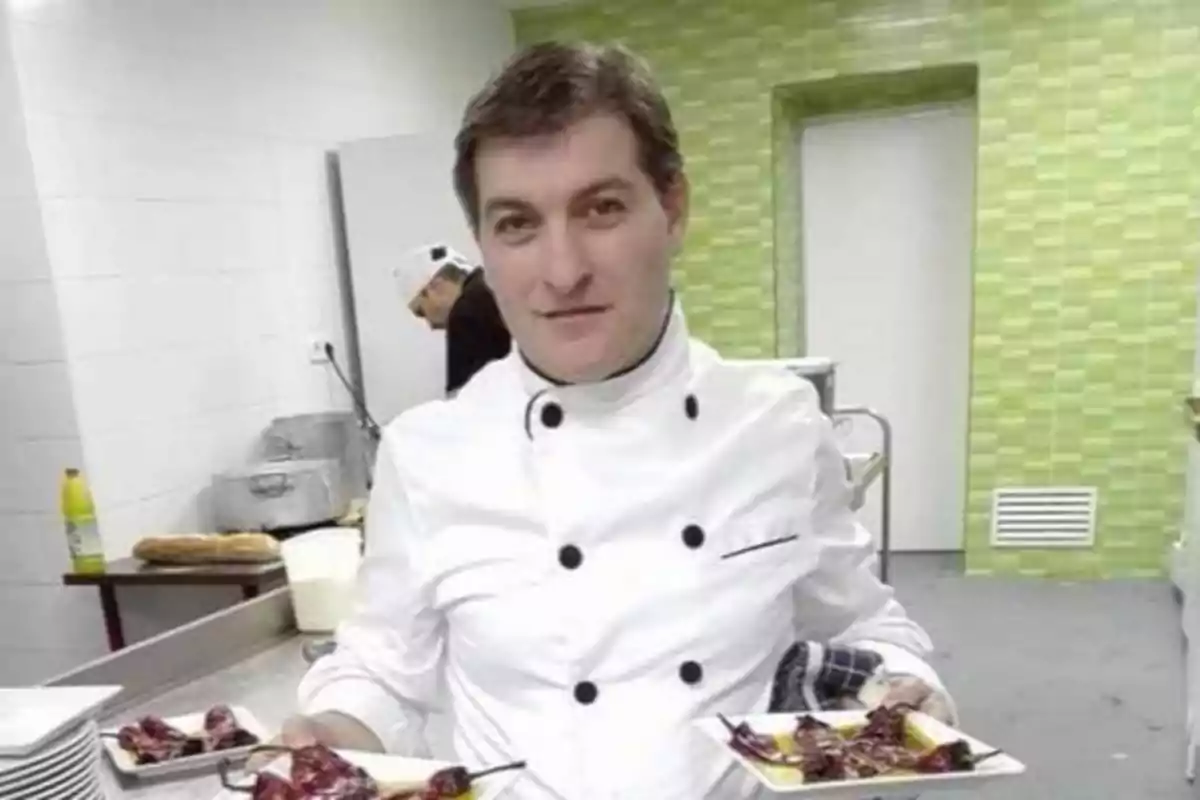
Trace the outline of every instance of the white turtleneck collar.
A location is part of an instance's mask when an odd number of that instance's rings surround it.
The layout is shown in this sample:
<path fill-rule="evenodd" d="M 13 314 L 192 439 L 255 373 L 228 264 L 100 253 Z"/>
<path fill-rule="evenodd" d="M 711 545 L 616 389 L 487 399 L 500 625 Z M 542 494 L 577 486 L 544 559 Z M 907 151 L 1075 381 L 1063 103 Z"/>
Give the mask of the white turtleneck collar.
<path fill-rule="evenodd" d="M 689 334 L 684 313 L 677 297 L 672 293 L 664 328 L 650 353 L 637 365 L 613 377 L 597 382 L 574 384 L 557 384 L 534 370 L 519 353 L 515 353 L 523 387 L 530 397 L 543 393 L 553 395 L 558 401 L 570 406 L 583 406 L 620 404 L 632 400 L 671 382 L 686 371 L 689 351 Z"/>

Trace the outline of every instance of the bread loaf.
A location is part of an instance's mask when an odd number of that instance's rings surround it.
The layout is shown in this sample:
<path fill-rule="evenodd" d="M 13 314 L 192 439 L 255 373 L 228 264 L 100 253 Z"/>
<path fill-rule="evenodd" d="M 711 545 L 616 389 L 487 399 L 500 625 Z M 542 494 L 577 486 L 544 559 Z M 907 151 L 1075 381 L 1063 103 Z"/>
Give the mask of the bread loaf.
<path fill-rule="evenodd" d="M 260 533 L 202 534 L 197 533 L 142 538 L 133 548 L 133 556 L 148 563 L 184 565 L 227 563 L 259 563 L 277 560 L 280 556 L 280 547 L 278 541 L 268 534 Z"/>

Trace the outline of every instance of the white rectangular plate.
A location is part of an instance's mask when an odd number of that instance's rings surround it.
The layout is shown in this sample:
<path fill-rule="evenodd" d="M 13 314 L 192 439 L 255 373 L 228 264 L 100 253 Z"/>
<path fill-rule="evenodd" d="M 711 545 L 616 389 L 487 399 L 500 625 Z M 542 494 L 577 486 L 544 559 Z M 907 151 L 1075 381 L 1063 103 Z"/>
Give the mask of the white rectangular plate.
<path fill-rule="evenodd" d="M 452 765 L 448 762 L 410 758 L 366 752 L 338 750 L 339 755 L 368 772 L 377 782 L 388 785 L 424 782 L 439 769 Z M 522 775 L 520 770 L 510 770 L 481 778 L 475 785 L 474 800 L 495 800 Z M 289 758 L 285 755 L 265 769 L 284 775 L 288 773 Z M 213 800 L 246 800 L 247 794 L 224 790 Z M 252 784 L 252 778 L 247 775 L 231 778 L 237 783 Z M 479 768 L 500 765 L 481 765 Z"/>
<path fill-rule="evenodd" d="M 87 717 L 94 717 L 104 704 L 121 691 L 121 686 L 88 686 L 9 688 L 0 688 L 0 709 L 4 710 L 0 718 L 0 757 L 20 757 L 30 754 L 75 723 Z"/>
<path fill-rule="evenodd" d="M 244 761 L 252 747 L 235 748 L 190 756 L 154 764 L 138 765 L 132 755 L 120 747 L 118 742 L 106 734 L 116 734 L 120 726 L 105 730 L 101 740 L 104 748 L 115 769 L 128 776 L 140 778 L 155 778 L 207 769 L 216 770 L 216 765 L 225 759 L 237 763 Z M 230 706 L 240 727 L 255 735 L 264 744 L 270 740 L 271 736 L 249 710 L 240 706 Z M 206 711 L 164 719 L 166 723 L 189 735 L 198 734 L 204 730 L 204 718 Z M 132 724 L 136 719 L 128 719 L 125 724 Z"/>
<path fill-rule="evenodd" d="M 698 728 L 735 759 L 764 786 L 777 793 L 803 796 L 808 799 L 909 797 L 940 789 L 967 789 L 1000 779 L 1014 777 L 1024 773 L 1026 766 L 1003 752 L 978 764 L 974 771 L 926 775 L 905 775 L 805 784 L 798 771 L 762 764 L 739 753 L 729 746 L 729 732 L 719 718 L 710 717 L 695 721 Z M 908 715 L 909 722 L 917 727 L 922 736 L 936 745 L 961 739 L 965 740 L 976 754 L 988 753 L 997 749 L 921 713 L 913 712 Z M 736 725 L 746 721 L 756 733 L 779 734 L 793 732 L 799 713 L 765 714 L 726 717 Z M 812 717 L 838 728 L 863 725 L 866 721 L 865 710 L 811 712 Z"/>

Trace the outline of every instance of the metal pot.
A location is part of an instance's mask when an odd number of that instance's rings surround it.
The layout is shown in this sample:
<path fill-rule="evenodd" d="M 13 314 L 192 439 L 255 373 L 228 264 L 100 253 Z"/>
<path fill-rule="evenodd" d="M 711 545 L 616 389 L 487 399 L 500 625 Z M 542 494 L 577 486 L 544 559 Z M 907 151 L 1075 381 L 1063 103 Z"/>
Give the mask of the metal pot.
<path fill-rule="evenodd" d="M 274 419 L 264 433 L 262 450 L 264 460 L 271 461 L 286 459 L 336 459 L 340 463 L 345 492 L 353 499 L 367 496 L 370 468 L 374 456 L 372 442 L 352 412 L 319 412 L 281 417 Z"/>
<path fill-rule="evenodd" d="M 215 475 L 212 480 L 212 504 L 214 520 L 219 531 L 271 531 L 308 527 L 340 519 L 349 509 L 351 497 L 346 493 L 340 462 L 335 459 L 307 459 L 265 462 Z"/>

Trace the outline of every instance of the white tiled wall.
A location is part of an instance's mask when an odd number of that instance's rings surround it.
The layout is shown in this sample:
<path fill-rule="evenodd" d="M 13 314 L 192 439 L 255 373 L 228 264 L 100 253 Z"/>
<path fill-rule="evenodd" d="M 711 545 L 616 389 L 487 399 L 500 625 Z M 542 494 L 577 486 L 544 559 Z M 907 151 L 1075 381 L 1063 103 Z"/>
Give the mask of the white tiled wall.
<path fill-rule="evenodd" d="M 9 474 L 0 463 L 0 495 L 32 505 L 53 499 L 58 470 L 82 448 L 99 507 L 102 535 L 110 555 L 124 555 L 142 534 L 206 528 L 204 489 L 211 474 L 246 458 L 255 435 L 274 415 L 349 406 L 327 368 L 307 363 L 309 334 L 326 334 L 345 350 L 323 155 L 336 143 L 455 123 L 466 99 L 513 48 L 510 22 L 501 4 L 471 0 L 141 0 L 110 2 L 0 0 L 7 5 L 16 83 L 0 90 L 0 196 L 17 191 L 0 216 L 0 277 L 17 287 L 0 293 L 0 326 L 30 328 L 18 341 L 0 329 L 0 400 L 0 433 L 17 443 L 21 468 Z M 52 506 L 20 511 L 47 515 L 49 538 L 62 550 Z M 9 56 L 0 52 L 0 74 L 11 76 Z M 23 192 L 7 176 L 28 172 Z M 7 386 L 23 387 L 11 400 Z"/>
<path fill-rule="evenodd" d="M 5 554 L 0 562 L 0 684 L 30 680 L 80 662 L 99 652 L 102 629 L 94 595 L 68 592 L 59 583 L 67 562 L 67 550 L 57 511 L 57 479 L 63 467 L 82 464 L 83 457 L 56 294 L 46 250 L 9 39 L 7 17 L 0 12 L 0 553 Z"/>

